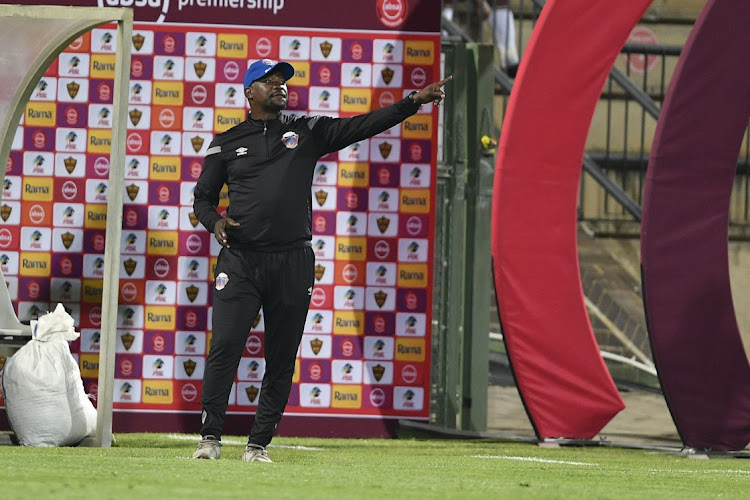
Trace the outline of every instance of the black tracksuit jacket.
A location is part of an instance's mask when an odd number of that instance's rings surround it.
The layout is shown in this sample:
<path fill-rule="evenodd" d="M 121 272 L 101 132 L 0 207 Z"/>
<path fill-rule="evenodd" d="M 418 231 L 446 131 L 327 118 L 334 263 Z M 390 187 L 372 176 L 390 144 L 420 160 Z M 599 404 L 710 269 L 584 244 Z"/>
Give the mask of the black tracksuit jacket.
<path fill-rule="evenodd" d="M 242 248 L 263 251 L 271 251 L 308 246 L 311 239 L 312 200 L 311 187 L 314 168 L 320 157 L 386 130 L 417 112 L 420 107 L 408 97 L 389 106 L 361 115 L 349 118 L 334 118 L 323 116 L 297 116 L 281 114 L 278 119 L 267 121 L 249 119 L 216 136 L 209 146 L 202 171 L 194 191 L 194 212 L 204 227 L 212 232 L 217 221 L 222 218 L 216 211 L 221 189 L 225 183 L 229 190 L 229 206 L 227 216 L 239 223 L 239 228 L 226 227 L 228 243 L 232 248 Z"/>

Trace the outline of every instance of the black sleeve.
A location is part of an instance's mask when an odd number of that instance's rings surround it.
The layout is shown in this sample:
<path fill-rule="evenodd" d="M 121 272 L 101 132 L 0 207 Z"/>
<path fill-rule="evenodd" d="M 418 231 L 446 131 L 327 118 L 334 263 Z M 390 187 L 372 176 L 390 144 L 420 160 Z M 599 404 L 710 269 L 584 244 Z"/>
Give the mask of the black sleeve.
<path fill-rule="evenodd" d="M 416 104 L 409 96 L 389 106 L 377 109 L 369 113 L 348 118 L 334 118 L 319 116 L 313 127 L 313 131 L 321 138 L 321 156 L 328 153 L 339 150 L 351 144 L 378 134 L 401 122 L 416 113 L 421 105 Z"/>
<path fill-rule="evenodd" d="M 221 190 L 226 182 L 226 172 L 223 165 L 221 150 L 221 146 L 215 144 L 214 140 L 208 148 L 202 171 L 194 190 L 194 202 L 193 206 L 194 212 L 200 222 L 209 232 L 213 232 L 214 227 L 217 222 L 223 218 L 218 214 L 217 209 Z"/>

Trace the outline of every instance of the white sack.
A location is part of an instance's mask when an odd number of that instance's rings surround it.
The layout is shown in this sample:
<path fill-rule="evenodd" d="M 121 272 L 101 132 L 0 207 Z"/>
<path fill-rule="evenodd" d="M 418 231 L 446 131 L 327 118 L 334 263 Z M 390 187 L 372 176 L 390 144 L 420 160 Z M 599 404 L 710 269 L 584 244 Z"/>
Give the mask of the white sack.
<path fill-rule="evenodd" d="M 54 311 L 31 321 L 32 339 L 7 360 L 3 371 L 2 386 L 8 420 L 21 445 L 47 447 L 76 445 L 86 437 L 95 435 L 97 412 L 85 393 L 79 368 L 70 351 L 68 342 L 76 339 L 81 335 L 74 330 L 74 320 L 59 303 Z"/>

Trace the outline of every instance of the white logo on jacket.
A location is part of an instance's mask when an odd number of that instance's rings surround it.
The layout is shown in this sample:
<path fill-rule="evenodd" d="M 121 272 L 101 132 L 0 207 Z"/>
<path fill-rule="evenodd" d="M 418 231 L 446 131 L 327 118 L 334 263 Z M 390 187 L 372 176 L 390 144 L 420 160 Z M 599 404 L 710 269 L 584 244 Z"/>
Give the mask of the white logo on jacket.
<path fill-rule="evenodd" d="M 236 152 L 237 156 L 246 155 L 248 151 L 248 148 L 244 147 L 240 147 L 236 149 Z"/>

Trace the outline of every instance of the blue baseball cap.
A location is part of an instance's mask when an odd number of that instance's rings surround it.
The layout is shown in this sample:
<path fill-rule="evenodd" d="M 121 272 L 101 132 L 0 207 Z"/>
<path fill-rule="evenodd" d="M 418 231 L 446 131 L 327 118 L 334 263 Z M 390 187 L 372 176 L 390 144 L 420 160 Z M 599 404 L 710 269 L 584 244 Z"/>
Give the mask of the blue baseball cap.
<path fill-rule="evenodd" d="M 287 81 L 294 75 L 295 71 L 291 64 L 284 62 L 279 62 L 269 59 L 262 59 L 251 64 L 244 75 L 244 87 L 250 87 L 253 82 L 267 74 L 279 70 Z"/>

